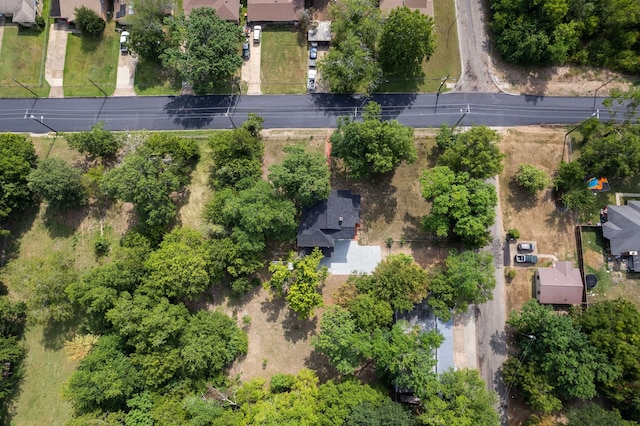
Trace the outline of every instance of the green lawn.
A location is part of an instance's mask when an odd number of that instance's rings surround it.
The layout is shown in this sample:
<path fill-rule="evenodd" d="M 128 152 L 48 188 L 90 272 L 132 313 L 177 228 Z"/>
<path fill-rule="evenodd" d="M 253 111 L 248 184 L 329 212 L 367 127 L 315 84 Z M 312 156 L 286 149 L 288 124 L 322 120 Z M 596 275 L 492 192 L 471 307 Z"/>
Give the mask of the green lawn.
<path fill-rule="evenodd" d="M 377 92 L 437 92 L 441 82 L 449 74 L 448 82 L 453 83 L 460 77 L 461 69 L 455 6 L 454 0 L 440 0 L 434 2 L 435 27 L 437 36 L 437 47 L 431 58 L 423 63 L 424 76 L 412 79 L 397 79 L 381 84 Z M 447 90 L 443 86 L 443 91 Z"/>
<path fill-rule="evenodd" d="M 134 87 L 136 95 L 175 95 L 180 94 L 181 88 L 181 84 L 180 79 L 174 76 L 159 64 L 149 61 L 139 60 L 136 67 L 135 74 Z"/>
<path fill-rule="evenodd" d="M 261 89 L 264 94 L 285 94 L 306 93 L 306 79 L 308 62 L 306 44 L 305 40 L 300 36 L 300 32 L 292 27 L 274 27 L 270 26 L 264 29 L 261 44 Z"/>
<path fill-rule="evenodd" d="M 88 37 L 77 34 L 69 34 L 67 45 L 64 73 L 64 97 L 78 96 L 97 97 L 104 96 L 102 92 L 91 83 L 89 78 L 98 85 L 110 96 L 115 90 L 119 52 L 119 38 L 120 34 L 115 31 L 115 22 L 109 22 L 101 37 Z"/>
<path fill-rule="evenodd" d="M 50 88 L 44 77 L 44 62 L 46 58 L 44 50 L 48 32 L 22 28 L 18 26 L 5 26 L 0 54 L 0 97 L 35 97 L 33 94 L 15 82 L 13 78 L 27 86 L 41 97 L 48 97 Z"/>

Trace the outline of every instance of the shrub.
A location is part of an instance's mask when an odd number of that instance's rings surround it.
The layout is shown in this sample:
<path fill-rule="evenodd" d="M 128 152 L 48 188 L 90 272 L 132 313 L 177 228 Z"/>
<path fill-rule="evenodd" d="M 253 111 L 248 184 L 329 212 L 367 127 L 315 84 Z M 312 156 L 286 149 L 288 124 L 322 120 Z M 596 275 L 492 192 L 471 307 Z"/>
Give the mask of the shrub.
<path fill-rule="evenodd" d="M 530 193 L 534 194 L 549 187 L 551 183 L 549 176 L 542 170 L 530 164 L 520 164 L 518 170 L 514 176 L 514 180 L 517 184 Z"/>
<path fill-rule="evenodd" d="M 511 240 L 514 240 L 520 238 L 520 233 L 518 229 L 514 228 L 510 229 L 509 229 L 507 233 L 507 238 Z"/>
<path fill-rule="evenodd" d="M 76 17 L 75 23 L 82 33 L 89 35 L 96 36 L 100 35 L 104 31 L 106 24 L 104 20 L 94 11 L 84 6 L 75 9 L 75 13 Z"/>

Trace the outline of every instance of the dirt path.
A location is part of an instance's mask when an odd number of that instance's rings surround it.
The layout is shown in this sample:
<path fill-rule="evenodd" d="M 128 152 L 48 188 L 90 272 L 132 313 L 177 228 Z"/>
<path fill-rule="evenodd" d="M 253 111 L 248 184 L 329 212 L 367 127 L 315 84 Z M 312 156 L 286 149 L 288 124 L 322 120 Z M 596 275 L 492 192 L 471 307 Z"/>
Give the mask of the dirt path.
<path fill-rule="evenodd" d="M 64 98 L 63 80 L 67 41 L 69 32 L 68 27 L 64 24 L 51 24 L 47 52 L 47 57 L 45 65 L 45 77 L 50 86 L 50 92 L 49 97 L 54 98 Z"/>

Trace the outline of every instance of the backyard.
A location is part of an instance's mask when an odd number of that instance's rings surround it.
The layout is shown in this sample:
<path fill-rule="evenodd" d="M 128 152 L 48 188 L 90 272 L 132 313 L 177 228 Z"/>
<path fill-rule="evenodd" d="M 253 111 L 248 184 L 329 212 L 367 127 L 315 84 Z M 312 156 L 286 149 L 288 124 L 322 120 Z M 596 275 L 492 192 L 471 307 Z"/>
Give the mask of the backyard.
<path fill-rule="evenodd" d="M 68 37 L 64 71 L 64 97 L 82 96 L 91 97 L 100 97 L 105 96 L 104 91 L 108 97 L 114 92 L 116 84 L 118 57 L 119 53 L 119 33 L 115 31 L 115 21 L 108 22 L 103 34 L 99 37 L 84 36 L 73 33 Z"/>
<path fill-rule="evenodd" d="M 306 82 L 308 59 L 306 40 L 296 28 L 287 26 L 269 26 L 263 31 L 261 45 L 261 89 L 264 94 L 289 94 L 306 93 Z"/>
<path fill-rule="evenodd" d="M 46 44 L 48 31 L 44 29 L 40 31 L 36 29 L 29 29 L 14 25 L 5 25 L 3 29 L 2 45 L 0 49 L 0 97 L 10 98 L 15 97 L 35 97 L 31 92 L 18 84 L 14 79 L 26 86 L 40 97 L 49 97 L 49 86 L 44 77 L 44 65 L 46 58 Z"/>

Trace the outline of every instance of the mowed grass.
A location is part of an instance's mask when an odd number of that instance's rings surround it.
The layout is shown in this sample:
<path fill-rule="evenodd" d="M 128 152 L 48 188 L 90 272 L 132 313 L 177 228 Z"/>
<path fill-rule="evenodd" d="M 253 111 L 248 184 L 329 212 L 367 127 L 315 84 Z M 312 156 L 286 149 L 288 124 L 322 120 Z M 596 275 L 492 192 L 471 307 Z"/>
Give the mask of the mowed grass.
<path fill-rule="evenodd" d="M 64 384 L 75 370 L 77 363 L 68 359 L 63 349 L 48 349 L 43 345 L 42 338 L 44 330 L 42 326 L 33 326 L 26 332 L 25 341 L 28 351 L 25 364 L 25 376 L 21 386 L 19 395 L 13 407 L 15 415 L 12 419 L 12 424 L 19 425 L 46 425 L 50 426 L 63 425 L 71 416 L 71 406 L 68 401 L 64 400 L 61 394 Z"/>
<path fill-rule="evenodd" d="M 64 97 L 82 96 L 87 97 L 101 97 L 105 95 L 89 81 L 91 80 L 110 96 L 115 91 L 119 51 L 119 38 L 120 34 L 115 31 L 115 22 L 108 22 L 102 37 L 90 37 L 77 34 L 70 34 L 68 38 L 64 71 Z"/>
<path fill-rule="evenodd" d="M 163 95 L 176 95 L 180 94 L 182 86 L 180 79 L 169 71 L 163 68 L 160 64 L 149 61 L 139 60 L 136 66 L 134 82 L 134 89 L 136 94 L 144 96 Z"/>
<path fill-rule="evenodd" d="M 436 92 L 442 80 L 449 75 L 448 83 L 453 83 L 460 77 L 461 69 L 458 35 L 454 0 L 436 0 L 434 4 L 434 17 L 437 40 L 436 50 L 428 61 L 424 61 L 422 67 L 424 75 L 418 78 L 392 79 L 380 85 L 377 92 Z M 446 91 L 445 86 L 442 91 Z"/>
<path fill-rule="evenodd" d="M 300 33 L 292 27 L 274 27 L 270 26 L 265 28 L 262 35 L 261 58 L 261 91 L 266 94 L 287 94 L 306 93 L 306 78 L 308 66 L 308 53 L 305 41 L 300 37 Z"/>
<path fill-rule="evenodd" d="M 45 46 L 47 32 L 23 28 L 16 26 L 5 26 L 0 54 L 0 97 L 7 98 L 22 98 L 35 97 L 32 93 L 15 82 L 14 78 L 42 97 L 48 97 L 50 88 L 43 75 L 41 86 L 40 77 L 46 57 L 43 53 Z"/>

